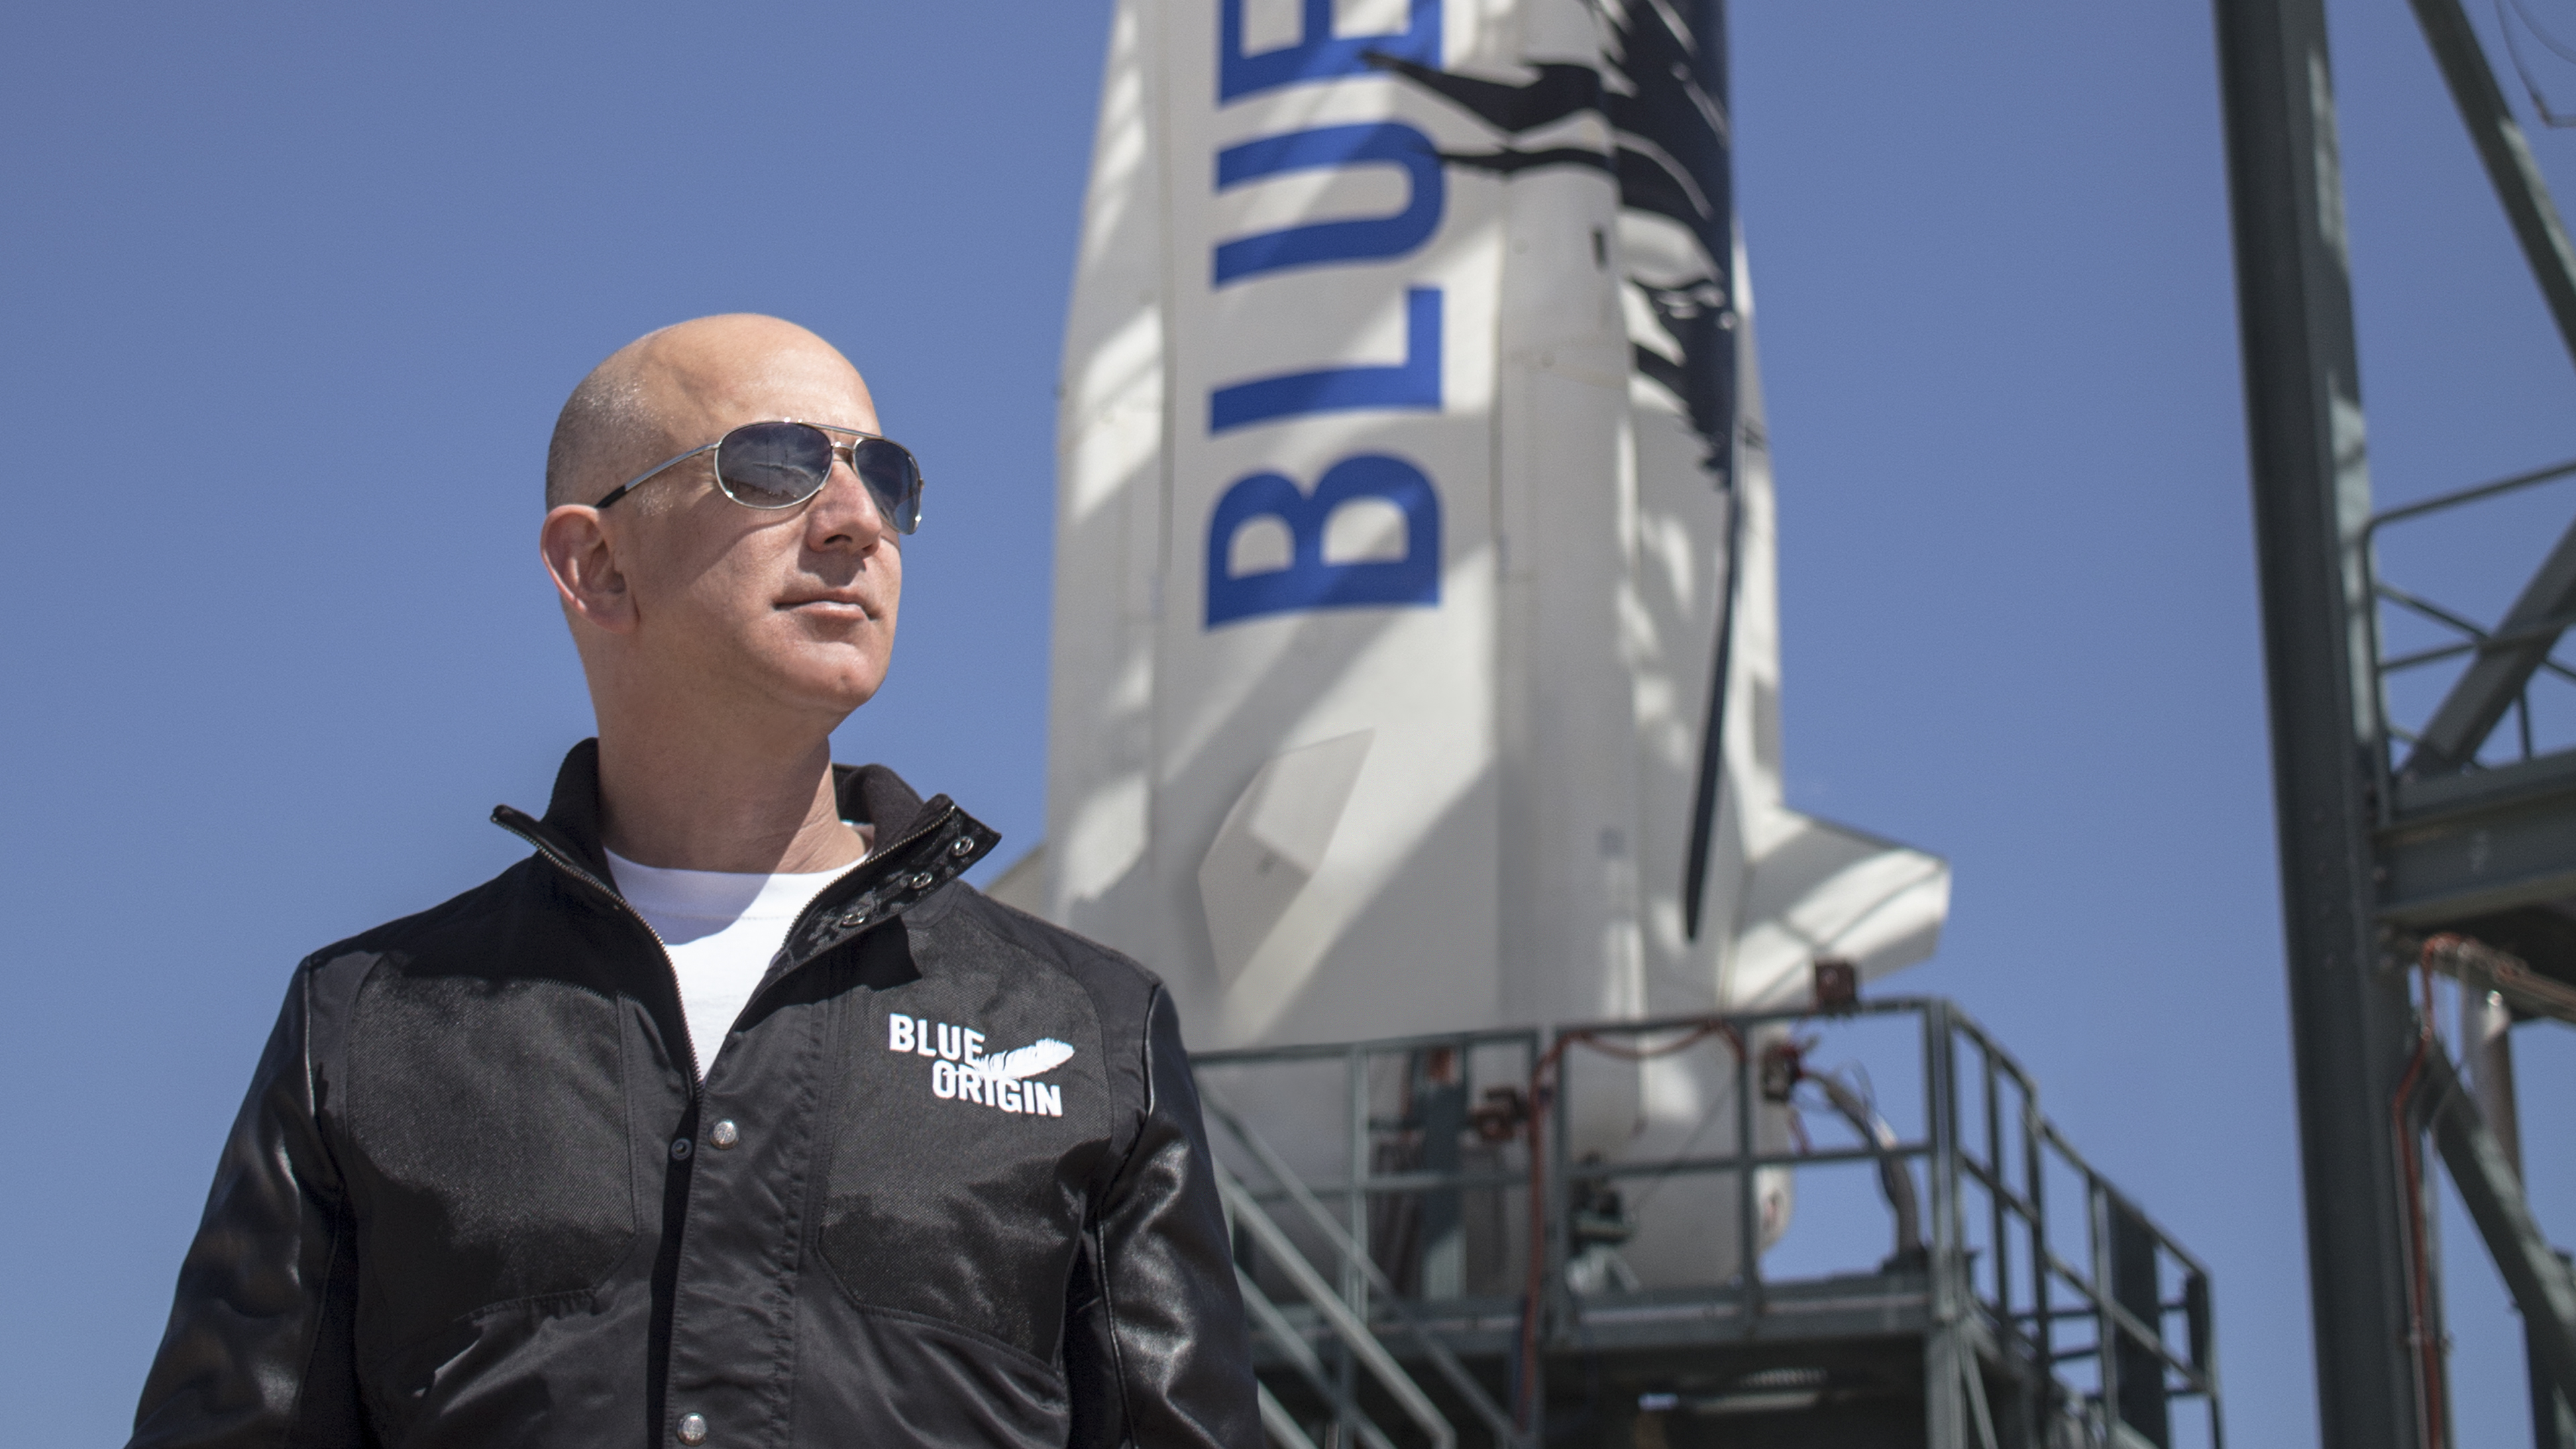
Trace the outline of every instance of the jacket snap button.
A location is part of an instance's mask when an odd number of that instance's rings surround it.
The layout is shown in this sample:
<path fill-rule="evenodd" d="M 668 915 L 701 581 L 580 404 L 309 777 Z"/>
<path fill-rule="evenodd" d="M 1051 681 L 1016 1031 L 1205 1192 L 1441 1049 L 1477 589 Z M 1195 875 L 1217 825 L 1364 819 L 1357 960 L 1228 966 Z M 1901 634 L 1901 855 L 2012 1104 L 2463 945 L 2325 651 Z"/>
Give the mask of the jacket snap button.
<path fill-rule="evenodd" d="M 960 837 L 951 844 L 951 853 L 961 857 L 971 853 L 974 848 L 974 841 L 969 837 Z"/>
<path fill-rule="evenodd" d="M 839 924 L 845 927 L 855 927 L 864 923 L 867 918 L 867 911 L 857 911 L 841 916 Z"/>
<path fill-rule="evenodd" d="M 692 1141 L 684 1136 L 673 1140 L 670 1146 L 670 1155 L 675 1161 L 684 1160 L 690 1157 L 693 1147 Z"/>
<path fill-rule="evenodd" d="M 692 1412 L 682 1416 L 677 1425 L 676 1435 L 680 1443 L 691 1446 L 703 1445 L 708 1436 L 708 1425 L 706 1419 L 700 1414 Z"/>
<path fill-rule="evenodd" d="M 928 890 L 934 882 L 934 876 L 928 872 L 921 872 L 911 876 L 909 884 L 914 891 Z"/>
<path fill-rule="evenodd" d="M 733 1148 L 739 1142 L 739 1133 L 736 1123 L 730 1120 L 721 1120 L 713 1125 L 710 1131 L 710 1143 L 719 1150 Z"/>

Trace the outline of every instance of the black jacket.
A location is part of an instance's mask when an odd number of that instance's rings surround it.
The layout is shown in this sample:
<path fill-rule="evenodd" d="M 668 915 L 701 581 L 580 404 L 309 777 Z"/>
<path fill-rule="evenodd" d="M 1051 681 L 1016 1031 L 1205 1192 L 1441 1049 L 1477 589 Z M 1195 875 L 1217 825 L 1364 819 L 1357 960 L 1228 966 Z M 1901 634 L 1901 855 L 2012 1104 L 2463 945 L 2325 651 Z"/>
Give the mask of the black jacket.
<path fill-rule="evenodd" d="M 134 1446 L 771 1446 L 1052 1445 L 1254 1449 L 1261 1437 L 1242 1313 L 1196 1097 L 1168 1000 L 1150 974 L 1114 953 L 990 901 L 955 878 L 998 840 L 943 796 L 926 803 L 884 768 L 837 769 L 844 816 L 874 823 L 880 849 L 808 907 L 698 1086 L 675 980 L 654 934 L 616 893 L 598 841 L 595 745 L 568 757 L 542 822 L 503 806 L 493 818 L 535 845 L 535 855 L 447 904 L 316 953 L 301 965 L 227 1145 L 137 1415 Z"/>

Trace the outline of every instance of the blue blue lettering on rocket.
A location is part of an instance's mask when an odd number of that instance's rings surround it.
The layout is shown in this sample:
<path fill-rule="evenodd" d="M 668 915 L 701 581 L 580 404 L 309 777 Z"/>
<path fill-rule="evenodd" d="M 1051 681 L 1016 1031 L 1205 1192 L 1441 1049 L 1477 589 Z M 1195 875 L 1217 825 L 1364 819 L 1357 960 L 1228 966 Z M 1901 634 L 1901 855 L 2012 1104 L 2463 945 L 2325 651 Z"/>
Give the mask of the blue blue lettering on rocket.
<path fill-rule="evenodd" d="M 1431 480 L 1413 464 L 1384 454 L 1364 454 L 1342 459 L 1324 473 L 1310 496 L 1283 474 L 1263 472 L 1238 480 L 1217 500 L 1207 543 L 1206 627 L 1269 614 L 1341 607 L 1437 606 L 1441 560 L 1440 508 Z M 1337 507 L 1361 498 L 1390 502 L 1405 518 L 1405 552 L 1400 559 L 1328 563 L 1322 555 L 1326 523 Z M 1291 561 L 1286 568 L 1237 576 L 1230 572 L 1229 556 L 1235 536 L 1247 523 L 1265 516 L 1283 522 L 1293 542 Z"/>
<path fill-rule="evenodd" d="M 1211 434 L 1257 423 L 1325 412 L 1369 409 L 1440 410 L 1442 403 L 1442 294 L 1439 288 L 1415 287 L 1406 292 L 1406 353 L 1403 361 L 1394 365 L 1333 368 L 1264 378 L 1214 389 L 1209 396 L 1209 426 Z"/>
<path fill-rule="evenodd" d="M 1436 68 L 1442 64 L 1441 0 L 1409 0 L 1407 30 L 1392 34 L 1340 36 L 1333 35 L 1333 0 L 1301 0 L 1302 37 L 1298 43 L 1252 55 L 1243 54 L 1245 0 L 1220 0 L 1219 104 L 1263 91 L 1293 84 L 1375 73 L 1366 58 L 1370 51 Z"/>
<path fill-rule="evenodd" d="M 1406 171 L 1411 189 L 1406 207 L 1393 215 L 1312 223 L 1250 235 L 1220 244 L 1214 250 L 1213 281 L 1218 286 L 1267 272 L 1301 266 L 1402 256 L 1427 241 L 1439 225 L 1446 199 L 1442 160 L 1427 134 L 1396 121 L 1326 127 L 1265 137 L 1223 150 L 1216 157 L 1216 191 L 1290 172 L 1365 164 L 1395 165 Z"/>

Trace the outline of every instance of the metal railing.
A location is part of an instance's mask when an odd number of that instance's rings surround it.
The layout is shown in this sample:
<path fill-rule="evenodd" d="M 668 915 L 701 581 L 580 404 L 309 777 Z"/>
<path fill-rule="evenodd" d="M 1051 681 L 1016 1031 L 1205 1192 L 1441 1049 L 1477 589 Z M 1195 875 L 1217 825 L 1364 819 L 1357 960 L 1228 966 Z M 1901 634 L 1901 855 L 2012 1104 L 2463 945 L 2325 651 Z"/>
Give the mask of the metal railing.
<path fill-rule="evenodd" d="M 2576 623 L 2576 614 L 2562 614 L 2509 626 L 2484 624 L 2464 612 L 2383 579 L 2378 556 L 2379 534 L 2390 525 L 2424 520 L 2556 482 L 2576 479 L 2576 461 L 2568 461 L 2384 510 L 2373 516 L 2364 527 L 2357 546 L 2364 583 L 2370 659 L 2369 697 L 2376 748 L 2372 751 L 2382 825 L 2393 820 L 2397 801 L 2392 787 L 2401 763 L 2395 752 L 2418 743 L 2418 734 L 2393 722 L 2387 696 L 2393 678 L 2430 667 L 2536 644 L 2551 645 Z M 2391 608 L 2431 626 L 2445 641 L 2392 656 L 2386 652 L 2383 613 Z M 2512 707 L 2520 761 L 2536 757 L 2528 679 L 2515 693 Z M 2576 685 L 2576 668 L 2544 653 L 2533 675 L 2546 673 Z"/>
<path fill-rule="evenodd" d="M 1827 1016 L 1781 1011 L 1200 1054 L 1196 1059 L 1219 1149 L 1258 1328 L 1351 1438 L 1386 1449 L 1397 1435 L 1368 1420 L 1356 1389 L 1365 1370 L 1423 1443 L 1449 1448 L 1456 1430 L 1424 1422 L 1432 1401 L 1399 1361 L 1426 1365 L 1486 1443 L 1521 1446 L 1543 1440 L 1546 1360 L 1598 1352 L 1593 1328 L 1693 1299 L 1692 1333 L 1773 1342 L 1797 1331 L 1776 1300 L 1795 1299 L 1794 1280 L 1765 1281 L 1758 1197 L 1762 1173 L 1873 1165 L 1895 1212 L 1920 1178 L 1927 1239 L 1914 1255 L 1903 1244 L 1873 1271 L 1889 1302 L 1915 1304 L 1926 1345 L 1925 1398 L 1937 1446 L 2056 1442 L 2051 1432 L 2098 1444 L 2173 1442 L 2167 1416 L 2176 1400 L 2201 1403 L 2212 1449 L 2222 1444 L 2208 1272 L 2041 1117 L 2030 1077 L 1977 1025 L 1944 999 L 1886 999 Z M 1733 1142 L 1652 1160 L 1577 1160 L 1568 1147 L 1584 1076 L 1551 1069 L 1576 1051 L 1642 1058 L 1682 1050 L 1727 1053 Z M 1619 1183 L 1701 1176 L 1725 1178 L 1735 1203 L 1738 1272 L 1726 1282 L 1641 1289 L 1574 1285 L 1571 1268 L 1602 1256 L 1590 1214 Z M 1509 1235 L 1529 1247 L 1528 1222 L 1537 1221 L 1536 1251 L 1499 1286 L 1511 1296 L 1425 1293 L 1371 1236 L 1393 1206 L 1472 1194 L 1529 1203 Z M 1903 1127 L 1851 1113 L 1850 1090 L 1829 1105 L 1854 1124 L 1853 1144 L 1763 1148 L 1756 1114 L 1798 1103 L 1822 1043 L 1866 1031 L 1910 1049 L 1920 1093 Z M 1246 1119 L 1242 1103 L 1264 1102 L 1263 1122 L 1279 1122 L 1283 1078 L 1332 1123 L 1338 1172 L 1301 1177 Z M 1508 1144 L 1483 1164 L 1425 1165 L 1442 1132 Z M 1412 1095 L 1434 1062 L 1439 1089 L 1479 1105 L 1426 1126 Z M 1985 1388 L 1988 1372 L 2025 1385 L 2006 1407 L 2027 1421 L 2003 1423 Z M 1294 1315 L 1261 1293 L 1262 1280 L 1292 1285 L 1308 1307 Z M 1330 1073 L 1342 1082 L 1342 1103 L 1317 1089 Z"/>

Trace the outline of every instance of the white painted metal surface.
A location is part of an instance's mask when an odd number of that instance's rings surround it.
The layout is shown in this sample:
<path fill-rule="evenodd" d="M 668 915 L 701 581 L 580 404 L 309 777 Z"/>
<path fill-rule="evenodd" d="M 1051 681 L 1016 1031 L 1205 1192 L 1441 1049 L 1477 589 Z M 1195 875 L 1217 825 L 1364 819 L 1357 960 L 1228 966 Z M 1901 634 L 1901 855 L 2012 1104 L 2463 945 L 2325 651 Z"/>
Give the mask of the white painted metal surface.
<path fill-rule="evenodd" d="M 1118 0 L 1062 384 L 1048 846 L 1012 892 L 1050 917 L 1138 957 L 1167 981 L 1193 1047 L 1218 1048 L 1789 1004 L 1804 997 L 1816 955 L 1851 957 L 1869 979 L 1929 954 L 1948 905 L 1940 859 L 1790 810 L 1783 796 L 1773 487 L 1727 163 L 1716 7 L 1608 0 Z M 1708 1051 L 1642 1067 L 1589 1062 L 1575 1147 L 1618 1157 L 1734 1141 L 1729 1075 Z M 1675 1183 L 1627 1254 L 1650 1283 L 1732 1270 L 1732 1208 Z M 1694 817 L 1707 811 L 1696 933 L 1689 922 Z M 1264 1129 L 1292 1155 L 1300 1135 L 1277 1104 Z M 1766 1232 L 1786 1221 L 1784 1186 L 1765 1195 Z"/>

